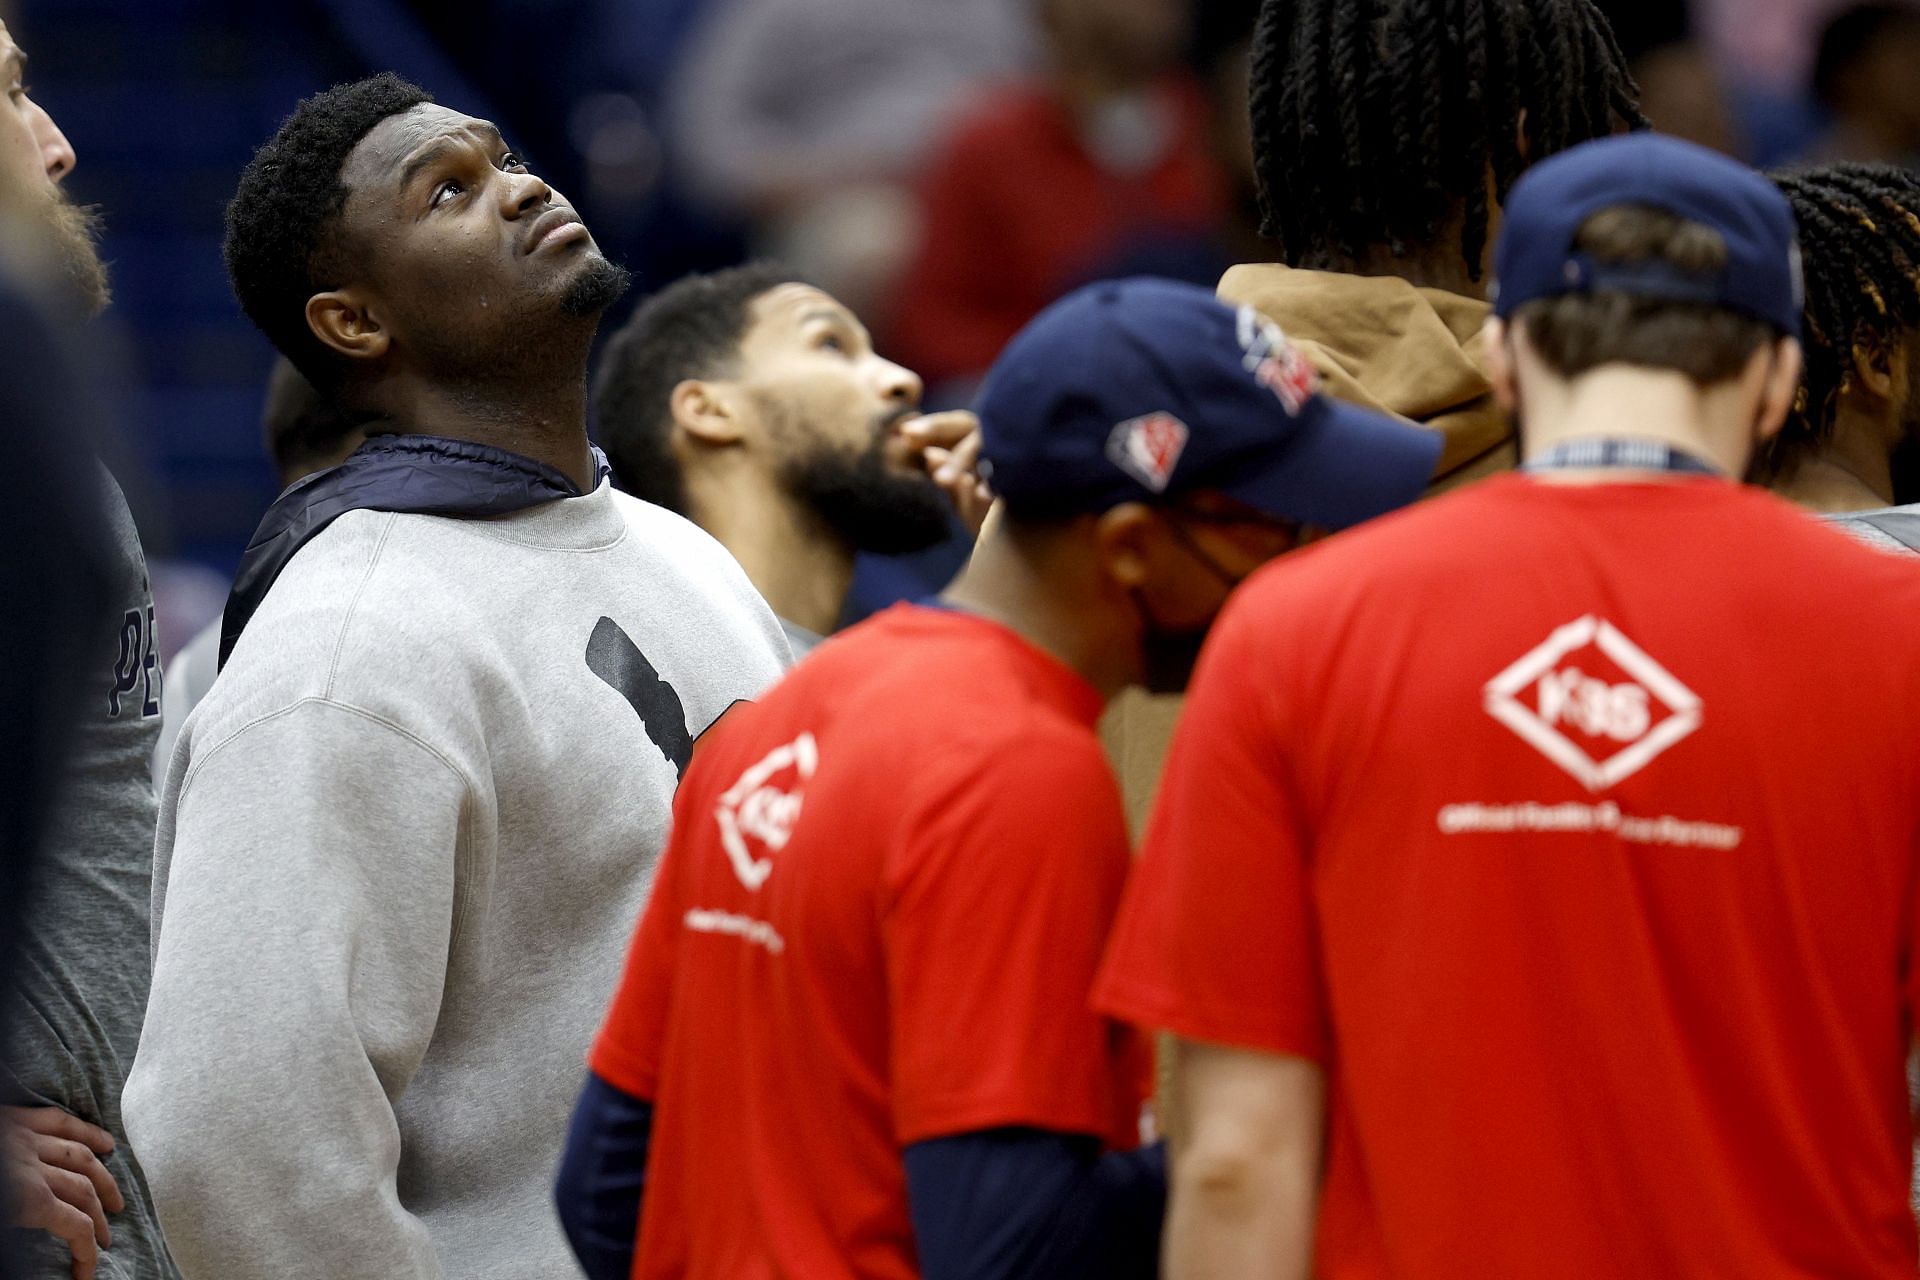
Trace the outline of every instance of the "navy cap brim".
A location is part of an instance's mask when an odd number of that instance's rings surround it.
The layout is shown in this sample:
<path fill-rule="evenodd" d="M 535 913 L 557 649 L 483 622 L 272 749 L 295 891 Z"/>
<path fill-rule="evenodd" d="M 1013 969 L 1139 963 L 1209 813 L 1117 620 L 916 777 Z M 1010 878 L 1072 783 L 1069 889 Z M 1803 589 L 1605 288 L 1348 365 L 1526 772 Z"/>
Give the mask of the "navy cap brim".
<path fill-rule="evenodd" d="M 1329 529 L 1344 529 L 1403 506 L 1421 496 L 1433 474 L 1443 445 L 1442 434 L 1320 395 L 1302 410 L 1298 427 L 1282 449 L 1239 467 L 1222 483 L 1206 486 L 1275 517 Z"/>

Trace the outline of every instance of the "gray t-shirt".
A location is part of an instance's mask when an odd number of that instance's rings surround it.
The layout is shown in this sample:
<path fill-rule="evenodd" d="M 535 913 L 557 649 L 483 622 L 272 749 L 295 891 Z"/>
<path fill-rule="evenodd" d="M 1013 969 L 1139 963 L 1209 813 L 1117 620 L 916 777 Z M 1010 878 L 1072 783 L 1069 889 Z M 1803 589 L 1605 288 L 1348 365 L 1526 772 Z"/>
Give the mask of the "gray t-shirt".
<path fill-rule="evenodd" d="M 149 763 L 160 726 L 161 681 L 151 591 L 137 530 L 118 484 L 101 468 L 106 513 L 118 560 L 113 588 L 115 628 L 90 661 L 81 727 L 74 737 L 64 793 L 60 796 L 23 924 L 8 1012 L 11 1061 L 0 1085 L 9 1104 L 58 1106 L 113 1133 L 119 1146 L 105 1161 L 126 1200 L 126 1210 L 110 1219 L 113 1245 L 99 1256 L 98 1280 L 170 1280 L 178 1274 L 167 1257 L 148 1187 L 131 1153 L 121 1115 L 121 1094 L 138 1042 L 149 986 L 149 909 L 155 806 Z M 31 1280 L 53 1280 L 70 1275 L 69 1248 L 44 1232 L 14 1232 L 12 1241 Z"/>

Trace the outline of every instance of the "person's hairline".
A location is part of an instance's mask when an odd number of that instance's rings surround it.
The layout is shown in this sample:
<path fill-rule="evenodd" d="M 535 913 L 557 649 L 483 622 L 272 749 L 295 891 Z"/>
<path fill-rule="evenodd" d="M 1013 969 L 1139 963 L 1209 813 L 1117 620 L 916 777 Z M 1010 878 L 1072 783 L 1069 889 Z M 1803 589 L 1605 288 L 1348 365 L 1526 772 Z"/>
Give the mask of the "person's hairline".
<path fill-rule="evenodd" d="M 332 180 L 344 194 L 339 207 L 319 222 L 314 250 L 317 258 L 324 259 L 335 246 L 331 239 L 345 231 L 349 210 L 355 199 L 365 197 L 365 187 L 348 181 L 348 173 L 361 149 L 380 127 L 390 121 L 401 118 L 422 107 L 441 105 L 429 97 L 374 120 L 367 128 L 345 151 Z M 308 265 L 309 285 L 307 304 L 316 296 L 347 287 L 343 284 L 321 286 L 316 280 L 311 260 Z M 347 381 L 346 370 L 336 374 L 331 391 L 336 394 L 344 393 Z M 447 140 L 442 135 L 422 143 L 416 152 L 443 145 Z M 410 179 L 405 172 L 395 186 L 395 192 L 404 192 Z M 468 116 L 471 121 L 493 130 L 497 137 L 499 131 L 491 122 Z M 308 331 L 316 342 L 326 345 L 308 324 Z"/>

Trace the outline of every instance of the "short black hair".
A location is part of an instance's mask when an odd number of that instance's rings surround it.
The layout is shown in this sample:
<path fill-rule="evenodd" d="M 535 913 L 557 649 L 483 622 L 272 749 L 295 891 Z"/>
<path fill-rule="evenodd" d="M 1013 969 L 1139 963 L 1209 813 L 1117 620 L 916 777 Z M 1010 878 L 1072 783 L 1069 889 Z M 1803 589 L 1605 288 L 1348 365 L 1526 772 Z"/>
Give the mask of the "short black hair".
<path fill-rule="evenodd" d="M 1817 448 L 1832 435 L 1838 399 L 1854 379 L 1855 351 L 1884 358 L 1920 325 L 1920 173 L 1887 165 L 1843 164 L 1772 176 L 1790 202 L 1799 228 L 1805 280 L 1805 305 L 1802 329 L 1805 369 L 1802 384 L 1784 428 L 1761 450 L 1757 470 L 1764 479 L 1783 473 L 1798 455 Z"/>
<path fill-rule="evenodd" d="M 275 362 L 260 420 L 263 443 L 283 480 L 301 477 L 335 461 L 347 441 L 366 426 L 365 417 L 348 411 L 331 398 L 323 395 L 284 357 Z"/>
<path fill-rule="evenodd" d="M 1891 31 L 1903 25 L 1912 26 L 1920 23 L 1920 10 L 1910 3 L 1890 3 L 1885 0 L 1851 5 L 1834 15 L 1821 32 L 1812 72 L 1812 88 L 1817 99 L 1830 110 L 1836 107 L 1841 86 L 1862 58 Z"/>
<path fill-rule="evenodd" d="M 305 306 L 314 294 L 339 285 L 342 266 L 333 257 L 335 228 L 348 194 L 340 173 L 353 148 L 381 121 L 434 100 L 427 92 L 389 72 L 338 86 L 303 99 L 248 164 L 226 213 L 225 260 L 234 291 L 245 313 L 315 386 L 328 391 L 337 379 L 338 363 L 309 329 Z"/>
<path fill-rule="evenodd" d="M 1644 127 L 1636 85 L 1604 15 L 1588 0 L 1264 0 L 1251 51 L 1250 99 L 1256 174 L 1265 235 L 1278 241 L 1283 260 L 1293 266 L 1325 266 L 1358 258 L 1368 247 L 1387 246 L 1397 257 L 1432 244 L 1455 217 L 1464 216 L 1461 249 L 1472 278 L 1479 278 L 1489 225 L 1487 177 L 1492 174 L 1495 198 L 1502 201 L 1526 164 L 1625 126 Z M 1524 112 L 1525 156 L 1517 142 Z"/>
<path fill-rule="evenodd" d="M 801 275 L 775 263 L 756 262 L 711 273 L 686 276 L 644 300 L 604 349 L 594 393 L 598 437 L 612 467 L 616 485 L 627 493 L 684 515 L 688 513 L 685 486 L 671 446 L 671 393 L 684 380 L 723 377 L 737 354 L 754 300 L 783 284 L 807 283 Z"/>

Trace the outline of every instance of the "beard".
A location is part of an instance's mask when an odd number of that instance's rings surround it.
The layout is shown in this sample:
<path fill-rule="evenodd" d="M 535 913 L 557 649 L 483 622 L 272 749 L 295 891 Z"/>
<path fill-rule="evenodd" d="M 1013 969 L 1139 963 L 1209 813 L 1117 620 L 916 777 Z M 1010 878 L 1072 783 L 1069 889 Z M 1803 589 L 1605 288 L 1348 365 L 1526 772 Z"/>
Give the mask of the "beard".
<path fill-rule="evenodd" d="M 18 214 L 17 229 L 25 233 L 26 248 L 53 281 L 65 287 L 90 314 L 98 315 L 111 301 L 107 272 L 97 247 L 102 221 L 95 207 L 74 205 L 58 188 L 51 188 L 44 194 L 19 192 L 17 200 L 0 201 L 0 214 Z"/>
<path fill-rule="evenodd" d="M 561 300 L 561 311 L 569 317 L 582 318 L 600 314 L 624 295 L 630 285 L 630 274 L 626 269 L 596 252 L 570 282 Z"/>
<path fill-rule="evenodd" d="M 791 458 L 782 468 L 780 477 L 787 489 L 836 537 L 856 551 L 885 555 L 902 555 L 925 550 L 945 540 L 952 532 L 952 509 L 946 496 L 925 473 L 903 473 L 888 462 L 885 450 L 889 425 L 899 416 L 891 413 L 876 422 L 873 443 L 861 450 L 821 448 Z"/>

